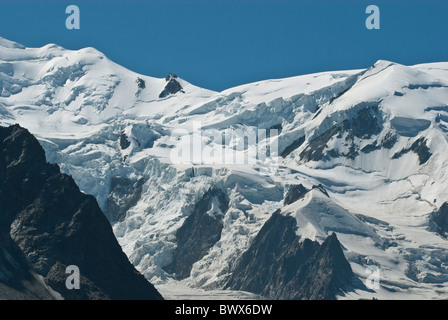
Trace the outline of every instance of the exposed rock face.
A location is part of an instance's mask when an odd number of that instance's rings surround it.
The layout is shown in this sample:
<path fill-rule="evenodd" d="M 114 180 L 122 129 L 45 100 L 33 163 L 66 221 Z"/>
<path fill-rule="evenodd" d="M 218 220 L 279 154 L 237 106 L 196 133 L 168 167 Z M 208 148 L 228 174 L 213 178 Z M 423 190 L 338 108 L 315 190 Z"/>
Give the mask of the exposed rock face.
<path fill-rule="evenodd" d="M 432 216 L 432 220 L 437 224 L 438 228 L 438 232 L 443 235 L 445 235 L 448 231 L 448 202 L 445 202 L 439 209 L 439 210 L 433 213 Z"/>
<path fill-rule="evenodd" d="M 160 93 L 159 98 L 164 98 L 168 96 L 169 95 L 174 94 L 178 92 L 182 92 L 183 89 L 179 82 L 176 80 L 177 76 L 170 73 L 165 79 L 167 82 L 163 91 Z"/>
<path fill-rule="evenodd" d="M 417 140 L 408 148 L 403 149 L 399 152 L 393 155 L 392 159 L 397 159 L 404 155 L 405 154 L 412 151 L 413 152 L 418 155 L 419 160 L 419 164 L 421 165 L 427 162 L 430 158 L 432 154 L 429 149 L 424 138 L 420 138 Z"/>
<path fill-rule="evenodd" d="M 293 151 L 299 148 L 305 141 L 305 136 L 301 136 L 301 137 L 295 140 L 289 145 L 281 152 L 281 157 L 285 158 L 286 157 Z"/>
<path fill-rule="evenodd" d="M 120 139 L 119 144 L 120 142 L 120 148 L 123 150 L 127 149 L 130 145 L 131 144 L 126 135 L 123 131 L 120 135 Z"/>
<path fill-rule="evenodd" d="M 296 201 L 304 196 L 309 190 L 306 188 L 301 184 L 297 185 L 291 185 L 285 197 L 284 201 L 284 205 L 288 205 Z"/>
<path fill-rule="evenodd" d="M 24 299 L 28 300 L 33 299 L 55 299 L 55 295 L 39 280 L 37 276 L 30 271 L 25 257 L 21 251 L 12 240 L 8 234 L 2 234 L 0 242 L 0 299 L 6 299 L 11 300 Z"/>
<path fill-rule="evenodd" d="M 307 147 L 301 152 L 300 157 L 304 162 L 327 160 L 330 158 L 345 157 L 349 159 L 354 159 L 359 153 L 358 146 L 354 144 L 354 138 L 368 139 L 374 135 L 380 133 L 382 128 L 381 115 L 377 106 L 368 106 L 359 111 L 357 116 L 351 119 L 347 119 L 336 125 L 317 137 L 310 141 Z M 328 150 L 328 142 L 335 136 L 342 137 L 343 134 L 346 134 L 345 140 L 349 147 L 348 152 L 342 154 L 339 150 L 335 149 Z"/>
<path fill-rule="evenodd" d="M 311 190 L 306 188 L 301 184 L 297 185 L 291 185 L 284 199 L 283 203 L 284 205 L 288 205 L 304 197 L 304 196 Z M 313 184 L 312 189 L 316 189 L 320 190 L 323 194 L 329 197 L 329 196 L 327 192 L 324 187 L 320 184 L 318 186 L 314 185 Z"/>
<path fill-rule="evenodd" d="M 390 149 L 393 147 L 398 140 L 397 136 L 390 132 L 388 132 L 383 139 L 379 145 L 376 141 L 372 144 L 367 145 L 361 149 L 361 152 L 365 153 L 369 153 L 373 151 L 380 150 L 381 148 Z"/>
<path fill-rule="evenodd" d="M 219 189 L 209 189 L 204 195 L 196 204 L 192 214 L 187 218 L 182 226 L 178 231 L 176 235 L 177 241 L 177 247 L 173 255 L 173 260 L 171 264 L 165 267 L 166 271 L 173 274 L 176 279 L 183 279 L 189 276 L 191 271 L 192 265 L 203 257 L 208 251 L 221 237 L 221 232 L 223 227 L 222 218 L 228 208 L 228 200 L 224 192 Z"/>
<path fill-rule="evenodd" d="M 119 177 L 113 177 L 111 183 L 111 191 L 106 203 L 105 213 L 110 222 L 114 222 L 123 220 L 127 211 L 135 205 L 141 197 L 142 191 L 142 187 L 145 181 L 144 179 L 132 180 L 127 178 Z"/>
<path fill-rule="evenodd" d="M 144 80 L 138 77 L 137 80 L 137 85 L 139 89 L 144 89 L 146 88 L 146 84 Z"/>
<path fill-rule="evenodd" d="M 138 97 L 141 93 L 146 87 L 146 83 L 145 80 L 144 80 L 139 77 L 138 76 L 136 81 L 137 83 L 137 90 L 135 94 Z"/>
<path fill-rule="evenodd" d="M 17 125 L 6 128 L 0 127 L 0 238 L 5 239 L 1 243 L 3 251 L 6 247 L 14 248 L 14 260 L 21 261 L 21 270 L 27 270 L 28 274 L 35 273 L 41 276 L 44 282 L 66 299 L 163 299 L 156 290 L 131 264 L 121 249 L 112 231 L 110 224 L 101 211 L 96 201 L 92 196 L 83 194 L 70 176 L 61 173 L 58 166 L 46 163 L 45 154 L 38 142 L 27 130 Z M 64 284 L 68 276 L 65 272 L 68 265 L 77 265 L 81 273 L 80 289 L 68 290 Z M 0 278 L 2 284 L 8 286 L 8 282 Z"/>
<path fill-rule="evenodd" d="M 305 238 L 302 242 L 296 234 L 296 221 L 293 217 L 281 215 L 277 210 L 267 221 L 253 241 L 249 249 L 242 255 L 226 285 L 228 288 L 253 292 L 272 299 L 335 299 L 336 292 L 352 281 L 353 272 L 342 251 L 341 246 L 335 234 L 330 235 L 321 245 L 317 242 Z"/>

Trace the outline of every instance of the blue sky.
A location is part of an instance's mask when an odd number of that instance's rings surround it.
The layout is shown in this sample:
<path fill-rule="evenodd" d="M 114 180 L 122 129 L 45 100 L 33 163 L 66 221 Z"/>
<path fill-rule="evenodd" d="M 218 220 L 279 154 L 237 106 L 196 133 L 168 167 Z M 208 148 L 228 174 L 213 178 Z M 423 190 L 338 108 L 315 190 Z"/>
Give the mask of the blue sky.
<path fill-rule="evenodd" d="M 52 42 L 70 49 L 92 46 L 103 52 L 112 60 L 134 71 L 151 76 L 162 77 L 171 72 L 196 85 L 218 91 L 241 84 L 265 79 L 285 77 L 321 71 L 362 68 L 368 67 L 380 58 L 406 64 L 440 61 L 448 61 L 448 1 L 444 0 L 353 0 L 349 1 L 329 0 L 311 0 L 307 1 L 289 0 L 230 0 L 84 1 L 0 0 L 0 36 L 30 46 L 41 46 Z M 81 13 L 81 30 L 67 30 L 65 26 L 65 8 L 72 3 L 79 6 Z M 365 27 L 366 7 L 371 4 L 378 5 L 381 13 L 381 30 L 369 30 Z"/>

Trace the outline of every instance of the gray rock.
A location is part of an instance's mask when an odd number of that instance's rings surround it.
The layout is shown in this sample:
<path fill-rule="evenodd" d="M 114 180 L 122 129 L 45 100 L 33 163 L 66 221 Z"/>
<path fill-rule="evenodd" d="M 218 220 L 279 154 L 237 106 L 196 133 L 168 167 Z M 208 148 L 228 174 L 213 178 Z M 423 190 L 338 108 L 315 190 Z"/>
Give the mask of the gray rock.
<path fill-rule="evenodd" d="M 252 292 L 271 299 L 302 299 L 325 300 L 334 299 L 337 292 L 346 285 L 351 283 L 353 275 L 352 270 L 344 255 L 336 234 L 331 235 L 321 244 L 305 238 L 302 242 L 296 234 L 296 221 L 293 217 L 281 215 L 277 210 L 267 221 L 253 241 L 249 249 L 244 253 L 234 269 L 226 285 L 227 288 Z"/>
<path fill-rule="evenodd" d="M 305 136 L 301 136 L 301 137 L 295 140 L 289 145 L 281 152 L 281 157 L 285 158 L 286 157 L 292 152 L 300 147 L 305 141 Z"/>
<path fill-rule="evenodd" d="M 123 131 L 120 135 L 120 139 L 119 144 L 120 142 L 120 148 L 123 150 L 127 149 L 130 145 L 131 144 L 126 135 Z"/>
<path fill-rule="evenodd" d="M 193 264 L 207 254 L 208 250 L 221 238 L 221 232 L 223 227 L 222 218 L 228 208 L 228 200 L 224 192 L 219 189 L 209 189 L 204 195 L 196 204 L 192 213 L 185 221 L 181 228 L 177 232 L 176 236 L 177 246 L 173 254 L 173 259 L 172 263 L 164 268 L 168 272 L 178 279 L 182 279 L 186 278 L 190 275 L 191 269 Z M 213 202 L 219 204 L 219 211 L 213 215 L 208 214 Z"/>
<path fill-rule="evenodd" d="M 448 202 L 445 202 L 440 208 L 431 215 L 432 220 L 437 224 L 438 230 L 437 230 L 440 234 L 445 235 L 448 231 Z"/>
<path fill-rule="evenodd" d="M 179 82 L 176 80 L 177 76 L 170 73 L 166 78 L 167 83 L 164 88 L 162 92 L 159 94 L 159 98 L 164 98 L 172 94 L 174 94 L 178 92 L 183 92 L 183 89 Z"/>
<path fill-rule="evenodd" d="M 145 181 L 145 179 L 132 180 L 127 178 L 121 177 L 113 177 L 111 181 L 111 190 L 107 199 L 106 203 L 105 214 L 110 222 L 122 221 L 125 217 L 127 211 L 131 208 L 137 204 L 141 197 L 142 191 L 142 187 Z"/>
<path fill-rule="evenodd" d="M 0 238 L 9 238 L 17 248 L 14 260 L 22 260 L 22 267 L 43 277 L 46 284 L 67 299 L 162 299 L 161 295 L 132 265 L 123 252 L 114 235 L 110 224 L 100 209 L 94 197 L 82 193 L 71 177 L 61 173 L 58 165 L 47 163 L 43 149 L 38 142 L 27 130 L 16 125 L 6 128 L 0 127 Z M 68 265 L 77 265 L 81 274 L 81 289 L 70 290 L 64 285 L 68 275 L 64 272 Z M 1 242 L 3 250 L 6 242 Z M 4 285 L 9 285 L 1 280 Z"/>
<path fill-rule="evenodd" d="M 415 141 L 409 148 L 405 148 L 400 151 L 396 153 L 392 156 L 392 159 L 397 159 L 406 154 L 410 152 L 413 152 L 418 155 L 419 160 L 419 164 L 421 165 L 427 162 L 430 158 L 432 154 L 426 144 L 426 140 L 422 137 Z"/>
<path fill-rule="evenodd" d="M 301 184 L 297 185 L 291 185 L 284 199 L 284 205 L 287 205 L 292 203 L 302 198 L 309 190 L 306 188 Z"/>
<path fill-rule="evenodd" d="M 138 77 L 137 79 L 137 83 L 138 89 L 144 89 L 146 88 L 146 84 L 144 80 Z"/>
<path fill-rule="evenodd" d="M 359 111 L 356 117 L 352 119 L 347 119 L 334 126 L 319 136 L 310 141 L 304 150 L 301 152 L 300 157 L 304 162 L 313 161 L 319 161 L 342 156 L 353 160 L 358 154 L 358 146 L 353 143 L 355 137 L 362 139 L 368 139 L 374 135 L 380 133 L 382 128 L 381 115 L 378 107 L 372 106 L 368 106 Z M 335 136 L 341 137 L 344 132 L 348 133 L 346 138 L 346 142 L 350 144 L 348 153 L 342 154 L 337 150 L 328 150 L 328 142 Z M 372 146 L 363 151 L 371 151 Z"/>

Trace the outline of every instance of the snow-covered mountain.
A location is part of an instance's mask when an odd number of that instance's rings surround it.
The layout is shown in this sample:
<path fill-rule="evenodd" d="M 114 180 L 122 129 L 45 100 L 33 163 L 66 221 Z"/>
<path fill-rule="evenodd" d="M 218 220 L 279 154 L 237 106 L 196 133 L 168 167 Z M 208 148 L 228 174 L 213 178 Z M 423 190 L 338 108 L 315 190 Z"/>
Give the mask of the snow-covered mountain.
<path fill-rule="evenodd" d="M 152 282 L 158 284 L 162 294 L 177 287 L 216 290 L 231 287 L 229 280 L 244 253 L 248 252 L 261 229 L 274 213 L 295 218 L 298 237 L 322 244 L 334 231 L 355 275 L 350 285 L 337 298 L 446 298 L 448 294 L 448 240 L 443 236 L 447 229 L 448 170 L 448 62 L 407 66 L 380 60 L 368 69 L 320 73 L 283 79 L 262 81 L 217 92 L 199 88 L 172 74 L 163 79 L 140 75 L 121 67 L 93 48 L 71 51 L 52 44 L 31 49 L 0 37 L 0 125 L 20 124 L 36 136 L 46 151 L 48 161 L 60 164 L 62 172 L 69 173 L 84 192 L 95 196 L 109 220 L 122 247 L 132 263 Z M 173 150 L 184 141 L 199 141 L 199 145 L 228 150 L 250 157 L 250 143 L 238 149 L 244 137 L 232 135 L 235 131 L 245 133 L 261 129 L 276 129 L 280 134 L 258 138 L 258 142 L 273 141 L 278 145 L 279 158 L 272 162 L 254 160 L 245 164 L 222 163 L 204 158 L 187 163 L 173 162 Z M 380 267 L 380 288 L 372 289 L 365 287 L 366 267 L 372 265 Z M 203 129 L 230 139 L 210 139 L 197 130 L 198 122 Z M 185 243 L 197 244 L 193 253 L 183 248 Z"/>

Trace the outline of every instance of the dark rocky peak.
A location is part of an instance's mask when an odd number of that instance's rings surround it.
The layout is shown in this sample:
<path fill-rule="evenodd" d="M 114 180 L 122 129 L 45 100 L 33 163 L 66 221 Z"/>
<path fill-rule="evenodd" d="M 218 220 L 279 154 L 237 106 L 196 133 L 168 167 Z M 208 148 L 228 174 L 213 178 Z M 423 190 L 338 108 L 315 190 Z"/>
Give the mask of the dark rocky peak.
<path fill-rule="evenodd" d="M 291 185 L 288 190 L 284 199 L 284 205 L 288 205 L 302 198 L 308 193 L 309 189 L 306 188 L 301 184 L 297 185 Z"/>
<path fill-rule="evenodd" d="M 36 139 L 26 130 L 16 125 L 8 128 L 0 127 L 0 240 L 0 252 L 7 250 L 15 261 L 22 261 L 14 276 L 20 279 L 31 279 L 30 275 L 36 274 L 42 277 L 40 285 L 44 287 L 48 286 L 67 299 L 161 299 L 160 293 L 131 265 L 116 239 L 109 222 L 101 211 L 94 197 L 82 193 L 71 177 L 61 173 L 58 166 L 46 163 L 44 152 Z M 80 289 L 69 290 L 65 284 L 67 278 L 66 269 L 68 265 L 76 265 L 80 271 Z M 9 283 L 0 279 L 1 286 L 9 288 Z M 8 268 L 13 274 L 15 269 Z M 46 295 L 41 292 L 40 297 Z"/>
<path fill-rule="evenodd" d="M 297 201 L 303 198 L 309 191 L 314 190 L 318 190 L 322 193 L 328 197 L 330 197 L 325 189 L 321 184 L 317 185 L 313 185 L 311 189 L 306 188 L 301 184 L 298 185 L 291 185 L 288 190 L 284 199 L 284 205 L 288 205 Z"/>
<path fill-rule="evenodd" d="M 11 224 L 14 218 L 14 214 L 23 209 L 25 205 L 34 199 L 43 185 L 43 180 L 52 175 L 59 173 L 59 167 L 55 165 L 46 164 L 45 154 L 39 143 L 26 129 L 22 128 L 18 125 L 6 127 L 0 127 L 0 232 L 8 232 Z"/>
<path fill-rule="evenodd" d="M 346 259 L 343 253 L 342 247 L 335 233 L 332 233 L 320 246 L 306 263 L 300 267 L 298 272 L 293 279 L 287 286 L 294 286 L 295 283 L 300 284 L 301 291 L 297 292 L 294 296 L 295 299 L 328 300 L 335 299 L 336 294 L 347 285 L 351 283 L 353 276 L 353 272 L 350 265 Z"/>
<path fill-rule="evenodd" d="M 337 262 L 335 265 L 339 266 L 343 266 L 347 262 L 343 253 L 342 246 L 337 237 L 336 233 L 333 232 L 332 234 L 328 236 L 326 240 L 322 243 L 316 255 L 318 257 L 321 259 L 324 259 L 328 261 Z"/>
<path fill-rule="evenodd" d="M 165 79 L 167 82 L 162 92 L 160 93 L 159 98 L 164 98 L 168 96 L 169 95 L 174 94 L 178 92 L 184 92 L 182 87 L 178 81 L 175 79 L 177 79 L 177 75 L 169 73 L 166 77 Z"/>
<path fill-rule="evenodd" d="M 38 167 L 44 165 L 46 162 L 45 154 L 38 141 L 25 129 L 16 124 L 9 127 L 0 127 L 0 141 L 2 141 L 2 153 L 7 166 L 17 166 L 17 165 Z"/>
<path fill-rule="evenodd" d="M 176 236 L 177 248 L 174 250 L 172 263 L 164 268 L 169 273 L 178 279 L 183 279 L 189 276 L 194 263 L 204 257 L 208 252 L 220 239 L 223 226 L 223 216 L 226 212 L 228 208 L 228 199 L 226 194 L 221 190 L 217 188 L 210 188 L 196 204 L 192 212 L 187 218 L 181 227 L 177 232 Z"/>
<path fill-rule="evenodd" d="M 138 77 L 136 81 L 137 83 L 138 89 L 144 89 L 146 88 L 146 84 L 144 80 Z"/>
<path fill-rule="evenodd" d="M 236 264 L 226 286 L 232 289 L 250 291 L 271 299 L 317 299 L 322 300 L 335 299 L 337 293 L 352 281 L 353 273 L 351 268 L 344 255 L 336 234 L 330 235 L 322 244 L 308 239 L 301 240 L 296 234 L 296 220 L 290 216 L 283 216 L 278 210 L 268 219 L 257 235 L 248 249 Z"/>
<path fill-rule="evenodd" d="M 178 78 L 176 74 L 172 74 L 171 71 L 165 78 L 165 79 L 168 83 L 171 79 L 176 79 Z"/>

